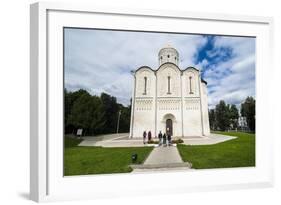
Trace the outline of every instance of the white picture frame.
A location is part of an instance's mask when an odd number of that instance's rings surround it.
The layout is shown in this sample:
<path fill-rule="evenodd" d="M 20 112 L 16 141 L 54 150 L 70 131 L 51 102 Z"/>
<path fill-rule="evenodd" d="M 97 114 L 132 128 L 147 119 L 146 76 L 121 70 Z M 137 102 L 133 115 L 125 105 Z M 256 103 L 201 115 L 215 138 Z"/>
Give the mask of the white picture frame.
<path fill-rule="evenodd" d="M 270 97 L 274 95 L 271 90 L 270 75 L 266 68 L 272 68 L 273 24 L 273 19 L 269 17 L 243 16 L 175 11 L 137 10 L 132 9 L 98 8 L 94 5 L 63 3 L 42 3 L 31 4 L 30 27 L 30 63 L 31 67 L 30 78 L 30 117 L 31 121 L 30 134 L 30 198 L 35 201 L 45 201 L 83 199 L 90 199 L 120 196 L 124 197 L 128 196 L 150 194 L 157 194 L 156 190 L 161 190 L 161 194 L 180 192 L 245 188 L 273 186 L 273 135 L 270 124 L 272 117 L 264 108 L 271 106 Z M 256 168 L 239 168 L 200 170 L 187 172 L 179 171 L 164 173 L 93 175 L 89 176 L 63 177 L 62 115 L 63 89 L 62 38 L 61 34 L 63 26 L 82 27 L 109 28 L 114 29 L 179 32 L 252 36 L 257 36 L 256 49 L 256 93 L 257 103 L 256 107 L 257 115 L 256 122 L 257 126 L 256 135 Z M 163 182 L 166 178 L 170 178 L 174 180 Z"/>

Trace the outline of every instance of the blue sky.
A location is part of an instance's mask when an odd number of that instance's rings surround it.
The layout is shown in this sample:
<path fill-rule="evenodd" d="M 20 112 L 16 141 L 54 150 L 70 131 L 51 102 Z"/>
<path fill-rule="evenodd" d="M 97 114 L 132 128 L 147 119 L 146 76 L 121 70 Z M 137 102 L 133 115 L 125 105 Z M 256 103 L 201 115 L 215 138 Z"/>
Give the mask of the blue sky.
<path fill-rule="evenodd" d="M 208 82 L 208 95 L 209 107 L 213 108 L 220 100 L 224 100 L 228 103 L 239 105 L 247 96 L 255 96 L 255 38 L 226 36 L 178 34 L 142 32 L 116 31 L 88 29 L 77 29 L 65 28 L 65 86 L 69 91 L 74 91 L 82 88 L 95 95 L 100 95 L 101 92 L 105 92 L 116 97 L 118 102 L 128 106 L 131 97 L 133 81 L 130 71 L 136 69 L 141 66 L 146 65 L 154 69 L 158 69 L 158 61 L 157 57 L 160 49 L 168 44 L 172 46 L 178 50 L 180 59 L 179 68 L 184 69 L 189 66 L 193 66 L 200 69 L 202 77 Z"/>

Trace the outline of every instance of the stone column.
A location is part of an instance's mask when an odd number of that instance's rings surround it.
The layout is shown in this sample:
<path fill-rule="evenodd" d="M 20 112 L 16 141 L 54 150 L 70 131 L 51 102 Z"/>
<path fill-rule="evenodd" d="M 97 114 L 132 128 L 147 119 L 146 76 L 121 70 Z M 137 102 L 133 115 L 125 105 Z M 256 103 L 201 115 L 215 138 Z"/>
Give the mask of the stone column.
<path fill-rule="evenodd" d="M 183 106 L 184 101 L 183 94 L 183 85 L 182 80 L 183 76 L 183 72 L 181 71 L 180 79 L 181 83 L 180 82 L 181 89 L 180 87 L 181 91 L 181 123 L 182 133 L 182 137 L 184 137 L 184 124 L 183 109 L 184 109 Z"/>
<path fill-rule="evenodd" d="M 203 137 L 204 133 L 203 135 L 204 129 L 203 115 L 202 106 L 202 93 L 201 86 L 202 88 L 201 83 L 201 79 L 200 70 L 199 73 L 198 78 L 198 82 L 199 88 L 198 86 L 199 91 L 200 101 L 200 106 L 201 120 L 201 127 L 202 131 L 201 132 Z"/>
<path fill-rule="evenodd" d="M 130 127 L 130 133 L 129 138 L 133 138 L 134 122 L 135 102 L 135 96 L 136 82 L 136 78 L 135 73 L 132 72 L 134 78 L 133 82 L 134 80 L 133 85 L 134 85 L 132 91 L 132 97 L 131 108 L 131 112 Z"/>

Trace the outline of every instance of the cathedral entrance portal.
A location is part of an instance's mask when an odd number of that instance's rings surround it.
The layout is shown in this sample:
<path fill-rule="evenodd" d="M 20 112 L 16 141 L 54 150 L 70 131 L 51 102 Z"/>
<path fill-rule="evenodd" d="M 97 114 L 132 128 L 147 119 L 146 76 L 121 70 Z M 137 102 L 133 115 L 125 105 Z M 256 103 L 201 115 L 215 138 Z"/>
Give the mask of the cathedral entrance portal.
<path fill-rule="evenodd" d="M 171 136 L 173 136 L 173 121 L 171 119 L 167 119 L 166 122 L 166 133 L 167 135 L 170 131 Z"/>

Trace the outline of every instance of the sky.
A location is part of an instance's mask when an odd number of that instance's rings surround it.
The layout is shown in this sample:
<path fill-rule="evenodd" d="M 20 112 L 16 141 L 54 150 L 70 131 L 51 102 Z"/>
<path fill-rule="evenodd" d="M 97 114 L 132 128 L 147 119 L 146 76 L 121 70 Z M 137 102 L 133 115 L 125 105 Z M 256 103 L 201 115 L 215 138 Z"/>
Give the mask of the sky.
<path fill-rule="evenodd" d="M 222 100 L 229 104 L 234 104 L 239 107 L 248 95 L 255 97 L 255 38 L 251 37 L 222 36 L 214 35 L 164 33 L 121 31 L 87 29 L 65 28 L 64 37 L 64 54 L 65 88 L 69 91 L 75 91 L 83 88 L 93 95 L 99 95 L 104 92 L 116 97 L 118 102 L 126 106 L 130 103 L 133 86 L 133 78 L 131 71 L 145 65 L 150 67 L 155 70 L 159 67 L 158 62 L 158 53 L 161 48 L 170 45 L 178 50 L 180 59 L 179 66 L 180 69 L 184 69 L 190 66 L 196 67 L 200 70 L 202 78 L 207 82 L 209 108 L 214 108 L 219 101 Z"/>

